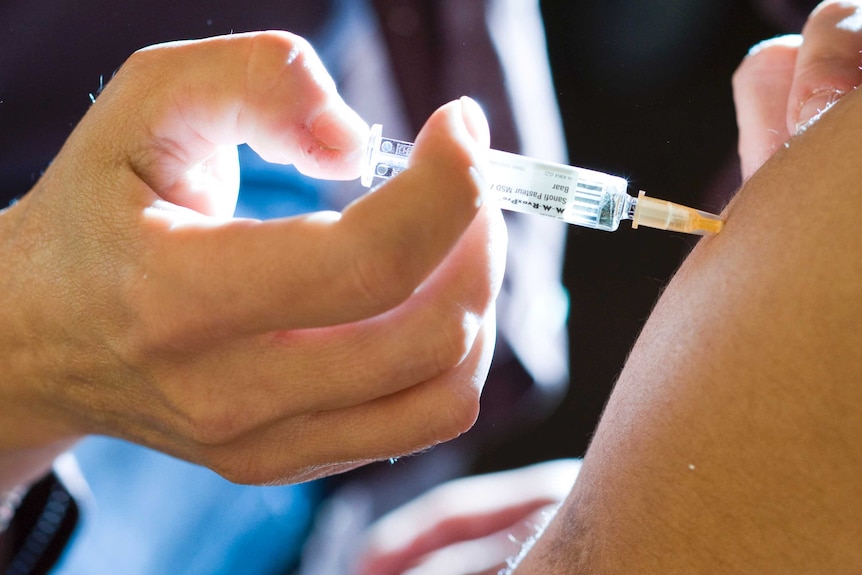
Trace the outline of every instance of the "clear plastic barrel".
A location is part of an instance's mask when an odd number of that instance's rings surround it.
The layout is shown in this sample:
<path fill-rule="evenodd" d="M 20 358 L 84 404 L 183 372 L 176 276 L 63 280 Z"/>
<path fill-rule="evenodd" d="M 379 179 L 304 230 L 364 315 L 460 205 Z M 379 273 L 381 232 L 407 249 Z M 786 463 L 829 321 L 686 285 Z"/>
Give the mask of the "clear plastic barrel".
<path fill-rule="evenodd" d="M 502 208 L 554 218 L 572 224 L 610 231 L 615 231 L 628 212 L 633 198 L 626 193 L 628 183 L 622 178 L 586 169 L 537 160 L 505 152 L 489 150 L 486 183 L 498 197 Z M 381 125 L 373 125 L 365 168 L 361 177 L 363 186 L 370 187 L 375 178 L 390 179 L 405 169 L 413 147 L 412 143 L 382 137 Z"/>
<path fill-rule="evenodd" d="M 502 207 L 521 212 L 538 214 L 555 218 L 572 224 L 614 232 L 627 212 L 633 198 L 626 193 L 628 183 L 623 178 L 594 171 L 550 162 L 544 162 L 505 152 L 491 150 L 488 159 L 490 166 L 486 177 L 500 200 Z"/>

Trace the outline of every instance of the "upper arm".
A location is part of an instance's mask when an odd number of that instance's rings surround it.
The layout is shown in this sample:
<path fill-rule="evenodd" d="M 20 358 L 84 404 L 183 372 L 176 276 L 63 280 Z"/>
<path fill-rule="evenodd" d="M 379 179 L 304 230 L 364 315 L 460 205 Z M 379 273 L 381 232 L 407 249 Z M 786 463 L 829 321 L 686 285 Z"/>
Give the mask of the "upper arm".
<path fill-rule="evenodd" d="M 862 201 L 862 93 L 850 94 L 815 125 L 776 154 L 740 191 L 728 211 L 725 231 L 700 243 L 668 287 L 634 348 L 609 402 L 573 493 L 517 574 L 580 573 L 845 572 L 862 570 L 862 447 L 862 236 L 856 228 L 858 204 Z"/>

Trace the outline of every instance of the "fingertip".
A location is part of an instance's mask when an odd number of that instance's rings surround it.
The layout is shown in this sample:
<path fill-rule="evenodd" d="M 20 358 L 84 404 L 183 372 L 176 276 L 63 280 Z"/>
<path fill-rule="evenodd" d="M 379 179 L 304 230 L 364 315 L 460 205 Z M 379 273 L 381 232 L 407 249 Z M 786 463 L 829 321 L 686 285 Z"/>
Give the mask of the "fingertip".
<path fill-rule="evenodd" d="M 428 119 L 416 138 L 414 148 L 408 160 L 409 170 L 405 171 L 405 176 L 412 173 L 413 177 L 451 192 L 452 198 L 459 197 L 458 205 L 463 205 L 460 200 L 467 200 L 471 209 L 470 220 L 475 216 L 475 210 L 483 204 L 487 194 L 484 177 L 486 154 L 478 145 L 476 138 L 482 138 L 484 116 L 479 108 L 478 116 L 474 116 L 476 109 L 469 103 L 465 104 L 458 99 L 441 106 Z M 474 125 L 468 128 L 468 122 Z M 454 206 L 449 211 L 451 215 Z"/>
<path fill-rule="evenodd" d="M 803 39 L 801 35 L 797 34 L 788 34 L 779 36 L 769 39 L 760 42 L 751 47 L 747 55 L 747 58 L 755 57 L 767 50 L 797 50 L 802 44 Z"/>
<path fill-rule="evenodd" d="M 362 167 L 362 160 L 369 137 L 370 129 L 366 122 L 352 109 L 342 101 L 328 106 L 309 121 L 307 135 L 301 149 L 303 161 L 297 167 L 304 173 L 309 176 L 348 180 L 359 177 Z"/>
<path fill-rule="evenodd" d="M 315 117 L 311 122 L 310 129 L 319 146 L 324 149 L 339 151 L 350 152 L 362 147 L 367 143 L 370 129 L 367 123 L 351 108 L 342 102 L 338 102 L 329 106 Z"/>
<path fill-rule="evenodd" d="M 746 84 L 755 84 L 759 86 L 766 82 L 772 85 L 777 78 L 782 78 L 789 88 L 803 36 L 796 34 L 775 37 L 756 44 L 751 48 L 733 75 L 733 84 L 735 89 L 744 88 Z"/>

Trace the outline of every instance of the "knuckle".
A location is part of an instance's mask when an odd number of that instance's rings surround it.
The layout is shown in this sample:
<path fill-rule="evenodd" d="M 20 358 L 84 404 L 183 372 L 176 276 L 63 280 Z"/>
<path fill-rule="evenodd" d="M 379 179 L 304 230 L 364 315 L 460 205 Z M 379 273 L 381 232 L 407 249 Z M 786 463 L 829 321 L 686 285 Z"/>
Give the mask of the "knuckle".
<path fill-rule="evenodd" d="M 438 441 L 447 441 L 469 430 L 475 423 L 479 414 L 481 394 L 493 346 L 493 323 L 484 325 L 485 330 L 491 330 L 478 338 L 470 357 L 465 360 L 465 364 L 452 371 L 446 384 L 447 399 L 442 405 L 446 407 L 438 413 L 435 430 Z"/>
<path fill-rule="evenodd" d="M 133 52 L 126 60 L 123 65 L 124 68 L 135 68 L 141 66 L 148 66 L 153 65 L 160 60 L 164 51 L 164 46 L 156 44 L 154 45 L 141 48 Z"/>
<path fill-rule="evenodd" d="M 381 313 L 394 307 L 406 300 L 412 293 L 416 286 L 405 271 L 410 269 L 408 265 L 410 256 L 407 246 L 394 247 L 390 244 L 385 251 L 373 248 L 357 252 L 366 254 L 353 260 L 352 272 L 348 276 L 351 283 L 350 290 L 364 302 L 364 307 L 374 314 Z"/>
<path fill-rule="evenodd" d="M 122 65 L 122 70 L 128 70 L 137 68 L 137 67 L 146 65 L 152 58 L 155 53 L 153 48 L 150 47 L 137 50 L 130 55 Z"/>
<path fill-rule="evenodd" d="M 319 458 L 309 457 L 299 449 L 291 454 L 281 453 L 274 457 L 270 456 L 253 445 L 221 447 L 208 450 L 203 459 L 202 464 L 232 483 L 243 485 L 269 486 L 302 483 L 319 479 L 354 468 L 358 465 L 352 461 L 347 463 L 335 462 L 321 462 Z"/>
<path fill-rule="evenodd" d="M 238 410 L 224 405 L 217 401 L 212 402 L 204 401 L 187 401 L 182 404 L 184 410 L 183 417 L 185 433 L 190 440 L 200 447 L 211 448 L 228 445 L 247 431 L 248 427 L 246 422 L 247 418 L 241 415 Z"/>
<path fill-rule="evenodd" d="M 320 86 L 328 89 L 335 90 L 335 84 L 327 72 L 320 58 L 310 42 L 300 36 L 286 32 L 278 31 L 267 31 L 254 35 L 251 54 L 263 62 L 271 63 L 275 76 L 279 77 L 285 71 L 292 75 L 307 76 Z"/>
<path fill-rule="evenodd" d="M 434 343 L 434 356 L 436 368 L 442 373 L 454 368 L 462 363 L 472 348 L 477 331 L 478 321 L 475 315 L 463 309 L 462 313 L 450 313 L 442 314 L 435 325 L 437 334 Z"/>
<path fill-rule="evenodd" d="M 129 322 L 130 326 L 126 332 L 116 339 L 114 344 L 115 354 L 122 363 L 133 369 L 144 371 L 150 371 L 165 370 L 179 362 L 188 361 L 189 352 L 185 349 L 187 338 L 180 330 L 178 326 L 170 325 L 166 322 L 160 323 L 141 318 L 134 322 Z"/>
<path fill-rule="evenodd" d="M 462 382 L 451 394 L 451 399 L 445 403 L 446 407 L 436 414 L 433 427 L 434 439 L 438 444 L 449 441 L 468 431 L 475 423 L 479 415 L 480 397 L 479 386 L 472 382 Z"/>
<path fill-rule="evenodd" d="M 254 457 L 246 454 L 238 454 L 232 451 L 226 452 L 220 450 L 215 454 L 210 454 L 204 465 L 231 483 L 242 485 L 263 485 L 273 483 L 273 479 L 261 466 L 257 464 Z"/>
<path fill-rule="evenodd" d="M 288 32 L 276 31 L 265 31 L 253 35 L 251 39 L 252 54 L 275 58 L 276 60 L 289 65 L 297 61 L 302 61 L 306 53 L 313 50 L 309 42 L 300 36 Z"/>

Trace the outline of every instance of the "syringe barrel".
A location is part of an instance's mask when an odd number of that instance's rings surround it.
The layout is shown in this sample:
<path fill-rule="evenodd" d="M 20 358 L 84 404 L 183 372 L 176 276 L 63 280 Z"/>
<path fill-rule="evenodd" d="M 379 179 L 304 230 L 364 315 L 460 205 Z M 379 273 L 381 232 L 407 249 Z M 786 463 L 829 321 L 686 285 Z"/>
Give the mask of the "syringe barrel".
<path fill-rule="evenodd" d="M 486 176 L 502 207 L 516 211 L 547 216 L 572 224 L 609 231 L 615 231 L 631 198 L 626 192 L 627 183 L 623 178 L 586 169 L 550 162 L 541 161 L 505 152 L 490 150 L 488 157 L 489 168 Z"/>
<path fill-rule="evenodd" d="M 389 179 L 406 169 L 409 157 L 413 147 L 412 143 L 382 137 L 382 125 L 374 124 L 371 129 L 365 162 L 361 175 L 361 185 L 370 188 L 375 178 Z"/>
<path fill-rule="evenodd" d="M 627 212 L 633 198 L 626 193 L 627 183 L 623 178 L 591 170 L 543 161 L 496 150 L 489 150 L 486 175 L 487 184 L 499 199 L 501 207 L 515 211 L 546 216 L 574 224 L 614 232 Z M 389 179 L 405 169 L 414 144 L 382 137 L 382 126 L 373 125 L 366 162 L 361 178 L 363 185 L 369 188 L 375 178 Z"/>

